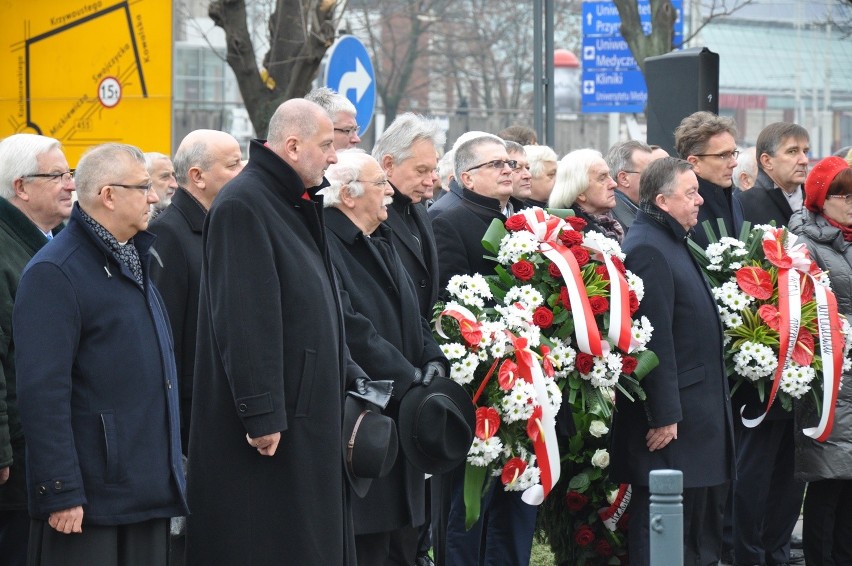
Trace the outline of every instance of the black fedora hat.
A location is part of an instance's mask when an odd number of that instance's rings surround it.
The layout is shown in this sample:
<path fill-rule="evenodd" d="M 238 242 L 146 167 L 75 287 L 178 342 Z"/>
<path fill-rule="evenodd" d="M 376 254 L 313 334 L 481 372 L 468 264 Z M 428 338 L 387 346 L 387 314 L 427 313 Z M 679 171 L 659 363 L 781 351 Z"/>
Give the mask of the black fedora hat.
<path fill-rule="evenodd" d="M 470 396 L 461 385 L 446 378 L 436 377 L 428 387 L 414 386 L 402 397 L 398 422 L 400 443 L 406 457 L 414 467 L 426 473 L 437 474 L 447 472 L 464 462 L 473 440 L 475 427 L 475 410 Z"/>
<path fill-rule="evenodd" d="M 353 491 L 360 497 L 365 497 L 373 479 L 382 477 L 388 474 L 396 461 L 398 450 L 398 437 L 394 421 L 389 417 L 382 415 L 380 407 L 348 392 L 344 405 L 343 436 L 343 446 L 345 465 Z"/>

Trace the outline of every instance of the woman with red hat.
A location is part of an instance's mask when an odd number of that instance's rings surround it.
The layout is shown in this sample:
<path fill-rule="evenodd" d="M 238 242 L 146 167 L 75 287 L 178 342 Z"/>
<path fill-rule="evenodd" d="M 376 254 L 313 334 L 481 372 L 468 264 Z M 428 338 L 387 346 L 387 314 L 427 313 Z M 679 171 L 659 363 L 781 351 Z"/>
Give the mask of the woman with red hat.
<path fill-rule="evenodd" d="M 839 390 L 833 430 L 826 442 L 819 442 L 797 433 L 795 471 L 797 479 L 808 482 L 804 505 L 803 545 L 806 563 L 811 566 L 842 564 L 852 564 L 852 387 L 847 385 Z M 811 171 L 805 183 L 804 208 L 791 218 L 788 228 L 806 243 L 812 257 L 829 276 L 837 300 L 839 312 L 849 318 L 852 314 L 852 170 L 843 158 L 829 157 L 819 162 Z M 805 401 L 796 407 L 797 428 L 812 426 L 819 418 L 814 407 Z M 848 385 L 850 373 L 844 371 L 843 379 Z"/>

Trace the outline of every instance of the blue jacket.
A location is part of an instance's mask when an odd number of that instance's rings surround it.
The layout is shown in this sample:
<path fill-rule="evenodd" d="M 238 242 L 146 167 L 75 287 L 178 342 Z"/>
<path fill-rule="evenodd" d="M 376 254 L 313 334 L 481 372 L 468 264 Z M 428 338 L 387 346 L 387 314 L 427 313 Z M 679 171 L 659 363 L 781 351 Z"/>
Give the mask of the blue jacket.
<path fill-rule="evenodd" d="M 27 443 L 27 478 L 30 515 L 45 520 L 51 512 L 83 505 L 84 524 L 117 525 L 186 514 L 185 489 L 181 460 L 177 379 L 170 331 L 162 299 L 148 278 L 149 249 L 155 237 L 144 231 L 133 237 L 145 274 L 144 290 L 84 221 L 76 204 L 67 228 L 35 255 L 22 274 L 13 316 L 20 414 Z"/>

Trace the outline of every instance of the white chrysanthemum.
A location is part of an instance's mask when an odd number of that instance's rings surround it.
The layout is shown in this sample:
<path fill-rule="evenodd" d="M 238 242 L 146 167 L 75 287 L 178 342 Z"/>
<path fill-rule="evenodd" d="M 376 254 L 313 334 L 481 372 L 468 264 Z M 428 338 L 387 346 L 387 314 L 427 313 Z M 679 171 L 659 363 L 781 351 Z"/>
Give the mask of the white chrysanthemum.
<path fill-rule="evenodd" d="M 591 231 L 583 232 L 584 245 L 599 250 L 604 254 L 608 256 L 617 256 L 622 262 L 625 258 L 625 255 L 622 251 L 619 244 L 615 239 L 607 237 L 598 232 Z"/>
<path fill-rule="evenodd" d="M 467 352 L 466 348 L 462 344 L 458 343 L 446 343 L 440 345 L 440 348 L 445 357 L 449 360 L 457 359 L 463 357 Z"/>
<path fill-rule="evenodd" d="M 503 450 L 503 446 L 502 442 L 498 436 L 493 436 L 485 440 L 475 437 L 467 455 L 467 462 L 475 466 L 484 467 L 495 461 L 501 454 Z"/>
<path fill-rule="evenodd" d="M 451 296 L 468 306 L 474 306 L 480 308 L 484 308 L 484 299 L 490 299 L 492 296 L 490 289 L 484 277 L 478 273 L 473 275 L 456 275 L 451 278 L 447 286 L 447 290 Z M 453 303 L 448 303 L 448 307 Z"/>
<path fill-rule="evenodd" d="M 594 387 L 604 388 L 613 386 L 619 379 L 621 372 L 620 364 L 617 371 L 612 371 L 608 366 L 606 358 L 595 357 L 592 368 L 588 374 L 581 374 L 581 377 L 591 382 Z"/>
<path fill-rule="evenodd" d="M 727 309 L 719 309 L 725 311 L 720 313 L 720 317 L 723 323 L 727 329 L 735 329 L 743 325 L 743 320 L 741 315 L 735 312 L 728 311 Z"/>
<path fill-rule="evenodd" d="M 549 406 L 554 415 L 559 411 L 562 403 L 562 392 L 555 380 L 547 377 L 545 379 L 545 386 L 547 393 Z"/>
<path fill-rule="evenodd" d="M 738 313 L 752 304 L 753 299 L 741 291 L 735 281 L 727 281 L 720 286 L 713 288 L 712 291 L 714 298 L 732 311 Z"/>
<path fill-rule="evenodd" d="M 523 473 L 520 474 L 516 480 L 504 486 L 505 491 L 524 491 L 529 488 L 540 483 L 540 469 L 528 464 Z"/>
<path fill-rule="evenodd" d="M 544 298 L 540 292 L 531 285 L 521 285 L 512 288 L 507 292 L 504 300 L 504 304 L 509 305 L 514 305 L 514 303 L 521 303 L 530 313 L 530 319 L 535 308 L 543 304 Z"/>
<path fill-rule="evenodd" d="M 501 401 L 501 409 L 504 421 L 508 423 L 529 419 L 532 415 L 534 407 L 533 400 L 535 397 L 535 391 L 532 385 L 523 380 L 517 380 L 511 391 L 506 394 Z"/>
<path fill-rule="evenodd" d="M 633 339 L 637 341 L 640 345 L 634 350 L 637 352 L 647 350 L 646 345 L 651 339 L 653 332 L 653 328 L 647 317 L 643 316 L 638 319 L 633 320 L 631 332 Z"/>
<path fill-rule="evenodd" d="M 476 369 L 479 365 L 480 361 L 476 353 L 471 353 L 462 359 L 451 364 L 451 370 L 450 375 L 451 379 L 462 385 L 469 384 L 473 380 Z"/>
<path fill-rule="evenodd" d="M 814 369 L 808 366 L 801 366 L 796 363 L 791 361 L 789 366 L 782 371 L 781 381 L 779 385 L 780 389 L 794 398 L 799 399 L 811 390 L 810 384 L 816 374 Z"/>
<path fill-rule="evenodd" d="M 733 355 L 734 367 L 736 374 L 753 381 L 772 375 L 776 370 L 778 362 L 777 357 L 774 353 L 771 348 L 765 345 L 749 341 L 742 343 L 739 350 Z"/>
<path fill-rule="evenodd" d="M 642 279 L 638 276 L 629 270 L 626 270 L 626 279 L 630 290 L 633 290 L 638 300 L 641 302 L 644 296 L 644 283 Z"/>
<path fill-rule="evenodd" d="M 541 328 L 535 325 L 530 325 L 525 328 L 519 330 L 519 336 L 527 339 L 528 347 L 533 348 L 540 346 L 541 336 Z"/>
<path fill-rule="evenodd" d="M 574 365 L 576 357 L 576 351 L 566 343 L 559 343 L 550 351 L 550 356 L 556 373 L 555 378 L 562 378 L 566 377 L 575 370 Z"/>
<path fill-rule="evenodd" d="M 527 231 L 520 231 L 516 232 L 511 232 L 504 236 L 500 243 L 497 256 L 498 262 L 504 265 L 512 265 L 524 257 L 536 251 L 538 248 L 539 243 L 535 235 Z"/>

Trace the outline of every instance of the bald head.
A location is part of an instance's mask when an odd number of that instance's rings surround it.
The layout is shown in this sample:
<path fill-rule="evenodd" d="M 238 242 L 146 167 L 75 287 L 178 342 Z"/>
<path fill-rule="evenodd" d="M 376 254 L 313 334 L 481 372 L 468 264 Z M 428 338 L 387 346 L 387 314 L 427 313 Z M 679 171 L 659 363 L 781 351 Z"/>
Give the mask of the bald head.
<path fill-rule="evenodd" d="M 333 124 L 331 119 L 322 107 L 304 99 L 291 99 L 284 102 L 277 108 L 270 121 L 268 132 L 268 147 L 296 171 L 306 188 L 314 187 L 322 183 L 324 171 L 331 163 L 336 163 Z"/>
<path fill-rule="evenodd" d="M 238 141 L 230 134 L 216 130 L 200 129 L 191 132 L 182 140 L 174 158 L 175 176 L 179 184 L 207 208 L 224 185 L 242 170 L 241 150 Z"/>

